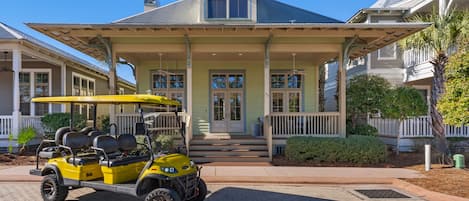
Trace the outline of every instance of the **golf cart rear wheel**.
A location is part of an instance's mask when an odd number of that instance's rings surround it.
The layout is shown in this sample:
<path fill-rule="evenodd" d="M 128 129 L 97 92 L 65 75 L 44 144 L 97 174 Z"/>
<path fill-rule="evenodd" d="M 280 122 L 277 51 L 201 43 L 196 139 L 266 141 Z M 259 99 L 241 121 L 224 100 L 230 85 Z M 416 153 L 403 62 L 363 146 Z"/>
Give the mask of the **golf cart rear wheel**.
<path fill-rule="evenodd" d="M 189 201 L 201 201 L 205 200 L 205 198 L 207 194 L 207 187 L 205 182 L 201 179 L 200 178 L 198 185 L 196 189 L 196 194 L 197 194 L 195 198 L 194 198 Z"/>
<path fill-rule="evenodd" d="M 159 188 L 152 191 L 146 196 L 145 201 L 181 201 L 181 200 L 178 194 L 174 191 L 169 189 L 163 188 Z"/>
<path fill-rule="evenodd" d="M 68 187 L 66 186 L 61 186 L 58 181 L 57 176 L 54 174 L 49 174 L 51 175 L 46 175 L 43 179 L 41 183 L 41 195 L 44 201 L 64 201 L 66 198 L 68 194 Z"/>

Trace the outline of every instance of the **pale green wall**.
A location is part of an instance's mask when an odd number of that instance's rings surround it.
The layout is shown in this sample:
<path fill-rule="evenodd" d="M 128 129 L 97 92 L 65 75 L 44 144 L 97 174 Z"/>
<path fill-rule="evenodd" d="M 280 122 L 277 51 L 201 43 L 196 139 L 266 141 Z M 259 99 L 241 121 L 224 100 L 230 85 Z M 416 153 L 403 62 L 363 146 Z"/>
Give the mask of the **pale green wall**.
<path fill-rule="evenodd" d="M 246 122 L 245 129 L 247 134 L 251 134 L 251 126 L 257 122 L 257 118 L 263 115 L 263 101 L 264 79 L 263 72 L 264 64 L 262 58 L 258 61 L 221 61 L 193 60 L 193 69 L 193 124 L 194 134 L 198 134 L 209 133 L 210 125 L 209 123 L 210 119 L 210 101 L 209 77 L 211 71 L 243 71 L 245 75 L 245 112 Z M 304 69 L 306 73 L 304 87 L 304 112 L 317 112 L 317 67 L 313 66 L 313 62 L 304 62 L 298 61 L 297 65 L 299 69 Z M 146 90 L 151 89 L 150 78 L 151 80 L 151 71 L 159 69 L 159 62 L 148 62 L 140 64 L 137 68 L 138 85 L 139 93 L 146 93 Z M 291 70 L 291 61 L 271 61 L 271 70 Z M 163 66 L 170 66 L 169 70 L 178 70 L 185 70 L 185 63 L 181 61 L 173 62 L 164 62 Z"/>

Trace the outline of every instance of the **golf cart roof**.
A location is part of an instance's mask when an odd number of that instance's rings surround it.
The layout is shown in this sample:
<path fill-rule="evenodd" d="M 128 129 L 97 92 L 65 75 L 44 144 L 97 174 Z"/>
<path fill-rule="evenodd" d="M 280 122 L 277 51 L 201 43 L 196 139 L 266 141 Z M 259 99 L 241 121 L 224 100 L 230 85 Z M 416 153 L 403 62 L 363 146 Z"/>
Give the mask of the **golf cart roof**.
<path fill-rule="evenodd" d="M 109 95 L 87 96 L 67 96 L 47 97 L 43 97 L 33 98 L 31 102 L 40 103 L 52 103 L 61 104 L 74 103 L 97 104 L 158 104 L 175 106 L 179 106 L 181 105 L 178 101 L 174 100 L 168 98 L 163 96 L 147 95 L 140 95 Z"/>

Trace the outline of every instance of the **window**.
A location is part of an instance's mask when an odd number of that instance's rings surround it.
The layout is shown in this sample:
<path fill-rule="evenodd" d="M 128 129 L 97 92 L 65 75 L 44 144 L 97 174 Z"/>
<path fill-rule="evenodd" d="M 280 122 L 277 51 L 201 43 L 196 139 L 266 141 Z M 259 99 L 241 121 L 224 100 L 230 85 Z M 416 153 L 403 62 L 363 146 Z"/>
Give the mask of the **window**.
<path fill-rule="evenodd" d="M 185 78 L 183 73 L 173 73 L 169 74 L 157 73 L 152 73 L 152 90 L 153 94 L 167 97 L 172 99 L 177 100 L 184 106 L 185 94 Z M 170 106 L 166 106 L 161 110 L 170 111 Z M 178 107 L 178 111 L 182 111 L 182 107 Z"/>
<path fill-rule="evenodd" d="M 378 50 L 378 60 L 393 60 L 397 59 L 397 44 L 395 43 L 393 43 Z"/>
<path fill-rule="evenodd" d="M 20 110 L 23 116 L 24 115 L 42 116 L 50 112 L 50 105 L 42 103 L 31 103 L 31 98 L 35 97 L 39 97 L 50 96 L 51 89 L 50 70 L 30 69 L 26 69 L 19 74 L 20 94 Z"/>
<path fill-rule="evenodd" d="M 284 73 L 271 73 L 271 89 L 272 93 L 271 102 L 271 108 L 272 112 L 301 112 L 302 110 L 301 101 L 302 103 L 303 89 L 303 75 Z"/>
<path fill-rule="evenodd" d="M 249 0 L 207 0 L 207 16 L 208 18 L 217 19 L 228 19 L 247 18 L 249 17 L 248 13 L 249 9 Z"/>
<path fill-rule="evenodd" d="M 350 61 L 347 65 L 347 69 L 350 69 L 356 67 L 356 66 L 360 66 L 365 65 L 366 62 L 365 57 L 360 57 L 356 58 L 352 60 L 350 60 Z"/>
<path fill-rule="evenodd" d="M 95 94 L 95 79 L 90 78 L 76 73 L 72 73 L 73 80 L 72 87 L 73 85 L 72 95 L 75 96 L 94 96 Z M 89 104 L 75 104 L 74 109 L 76 113 L 77 110 L 80 114 L 85 116 L 88 120 L 92 120 L 93 116 L 93 106 Z"/>

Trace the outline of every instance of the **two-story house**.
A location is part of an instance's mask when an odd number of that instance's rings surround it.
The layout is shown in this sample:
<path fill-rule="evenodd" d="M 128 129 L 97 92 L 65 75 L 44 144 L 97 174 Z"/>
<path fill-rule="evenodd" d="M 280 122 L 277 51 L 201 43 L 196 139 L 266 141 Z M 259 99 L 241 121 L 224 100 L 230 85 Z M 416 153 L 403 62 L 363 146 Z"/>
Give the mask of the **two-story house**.
<path fill-rule="evenodd" d="M 284 145 L 287 137 L 300 135 L 324 137 L 345 137 L 345 87 L 341 87 L 339 95 L 339 110 L 332 112 L 319 112 L 318 106 L 319 92 L 319 66 L 334 58 L 339 58 L 340 86 L 345 86 L 345 67 L 343 63 L 350 58 L 358 58 L 429 26 L 424 23 L 411 24 L 398 22 L 385 24 L 344 23 L 326 16 L 273 0 L 180 0 L 160 7 L 148 4 L 145 12 L 106 24 L 27 24 L 32 28 L 100 60 L 106 59 L 115 61 L 118 57 L 124 59 L 136 66 L 137 87 L 140 93 L 150 93 L 167 96 L 180 100 L 183 105 L 182 109 L 187 123 L 187 140 L 190 144 L 190 155 L 197 161 L 261 161 L 270 160 L 276 149 Z M 262 138 L 252 138 L 259 133 L 259 124 L 263 124 Z M 111 50 L 107 52 L 95 48 L 97 43 Z"/>

